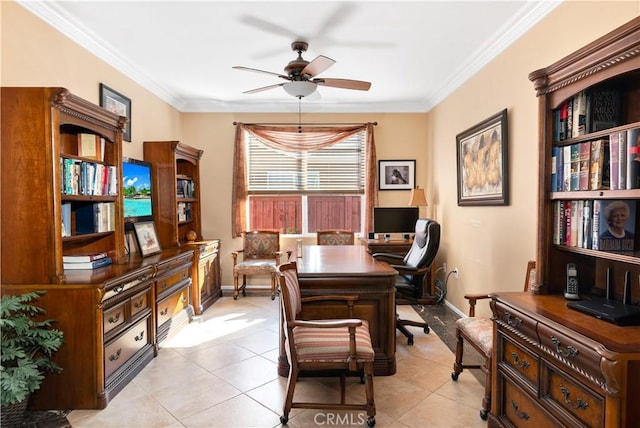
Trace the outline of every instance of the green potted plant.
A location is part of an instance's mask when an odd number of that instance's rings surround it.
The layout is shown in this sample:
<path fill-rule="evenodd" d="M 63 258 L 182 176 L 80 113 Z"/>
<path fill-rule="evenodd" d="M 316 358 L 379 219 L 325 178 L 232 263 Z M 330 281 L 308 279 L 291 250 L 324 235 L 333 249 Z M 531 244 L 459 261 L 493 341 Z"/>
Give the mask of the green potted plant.
<path fill-rule="evenodd" d="M 32 300 L 37 300 L 45 291 L 37 291 L 14 296 L 2 295 L 0 302 L 0 343 L 1 349 L 0 364 L 0 399 L 2 410 L 2 426 L 11 426 L 23 418 L 29 395 L 40 388 L 45 372 L 58 373 L 62 370 L 57 364 L 50 359 L 51 355 L 59 349 L 63 342 L 63 332 L 50 328 L 54 320 L 41 320 L 45 310 L 32 304 Z"/>

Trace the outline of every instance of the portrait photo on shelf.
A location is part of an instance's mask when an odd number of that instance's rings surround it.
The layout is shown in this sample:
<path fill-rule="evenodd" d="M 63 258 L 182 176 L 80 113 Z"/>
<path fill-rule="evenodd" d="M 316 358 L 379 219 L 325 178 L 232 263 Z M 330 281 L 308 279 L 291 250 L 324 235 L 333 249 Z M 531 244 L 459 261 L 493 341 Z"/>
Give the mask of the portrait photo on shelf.
<path fill-rule="evenodd" d="M 508 185 L 507 118 L 507 109 L 504 109 L 456 136 L 457 164 L 458 206 L 471 205 L 509 205 Z"/>
<path fill-rule="evenodd" d="M 127 122 L 123 136 L 123 140 L 131 143 L 131 99 L 101 83 L 100 82 L 99 90 L 100 106 L 111 112 L 127 118 Z"/>
<path fill-rule="evenodd" d="M 161 252 L 161 248 L 157 236 L 155 226 L 153 221 L 148 221 L 146 222 L 138 222 L 134 223 L 134 230 L 140 253 L 144 257 Z"/>
<path fill-rule="evenodd" d="M 416 161 L 414 160 L 379 160 L 379 190 L 412 190 L 415 186 L 415 179 L 416 173 L 415 169 Z"/>

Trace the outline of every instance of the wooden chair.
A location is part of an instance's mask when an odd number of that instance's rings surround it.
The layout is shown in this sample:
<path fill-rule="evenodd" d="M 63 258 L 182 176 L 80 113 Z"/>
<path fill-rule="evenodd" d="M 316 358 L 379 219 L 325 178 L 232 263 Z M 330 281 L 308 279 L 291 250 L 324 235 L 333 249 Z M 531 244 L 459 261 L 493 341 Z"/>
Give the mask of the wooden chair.
<path fill-rule="evenodd" d="M 482 409 L 479 416 L 484 420 L 486 420 L 491 407 L 491 359 L 493 351 L 493 321 L 489 318 L 475 316 L 475 306 L 478 300 L 491 298 L 489 294 L 468 294 L 464 296 L 469 302 L 469 316 L 465 318 L 461 318 L 456 321 L 456 335 L 457 341 L 455 362 L 451 376 L 454 381 L 457 381 L 460 373 L 465 369 L 481 369 L 485 374 L 485 394 L 482 401 Z M 483 365 L 471 364 L 463 364 L 464 344 L 465 341 L 475 349 L 484 359 Z M 536 274 L 535 270 L 536 266 L 536 261 L 529 261 L 527 267 L 524 285 L 524 291 L 528 290 L 530 284 L 534 283 Z"/>
<path fill-rule="evenodd" d="M 317 230 L 317 245 L 354 245 L 355 240 L 353 231 L 341 230 Z"/>
<path fill-rule="evenodd" d="M 367 425 L 372 428 L 375 424 L 375 410 L 373 376 L 374 351 L 367 322 L 353 318 L 353 308 L 358 296 L 341 295 L 329 296 L 314 296 L 302 298 L 299 287 L 296 262 L 292 261 L 279 266 L 276 271 L 279 278 L 284 325 L 285 346 L 290 366 L 286 397 L 283 409 L 283 414 L 280 419 L 282 424 L 287 424 L 290 410 L 293 408 L 367 411 Z M 301 371 L 318 376 L 340 376 L 341 392 L 340 403 L 314 402 L 297 402 L 293 400 L 297 379 Z M 345 319 L 315 320 L 311 321 L 299 319 L 303 303 L 320 300 L 341 301 L 347 305 L 349 318 Z M 348 404 L 345 399 L 345 379 L 347 375 L 359 375 L 364 378 L 366 402 L 361 404 Z"/>
<path fill-rule="evenodd" d="M 424 281 L 438 252 L 440 239 L 440 226 L 438 222 L 428 219 L 418 219 L 415 226 L 415 233 L 412 245 L 405 256 L 388 253 L 376 253 L 372 255 L 376 260 L 384 261 L 397 270 L 399 274 L 396 284 L 396 304 L 419 304 L 418 298 L 423 294 Z M 410 326 L 421 327 L 425 333 L 429 333 L 429 327 L 427 323 L 401 319 L 396 315 L 396 328 L 407 337 L 409 346 L 414 343 L 413 334 L 405 327 Z"/>
<path fill-rule="evenodd" d="M 255 230 L 244 232 L 244 242 L 243 249 L 232 252 L 233 262 L 233 268 L 234 288 L 233 299 L 237 300 L 240 290 L 245 297 L 246 295 L 246 277 L 250 275 L 266 275 L 270 276 L 271 282 L 271 299 L 274 300 L 276 291 L 276 280 L 275 273 L 276 267 L 280 262 L 280 258 L 282 254 L 280 251 L 279 231 Z M 241 252 L 243 256 L 242 261 L 238 261 L 238 256 Z M 239 276 L 242 275 L 242 285 L 239 287 Z"/>

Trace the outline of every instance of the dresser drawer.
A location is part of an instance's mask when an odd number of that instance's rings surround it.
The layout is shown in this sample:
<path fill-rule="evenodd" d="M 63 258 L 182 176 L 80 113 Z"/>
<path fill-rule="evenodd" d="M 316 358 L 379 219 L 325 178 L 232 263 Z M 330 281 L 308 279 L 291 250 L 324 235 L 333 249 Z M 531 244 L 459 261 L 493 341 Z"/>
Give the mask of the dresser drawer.
<path fill-rule="evenodd" d="M 124 324 L 126 321 L 126 313 L 125 315 L 126 302 L 123 302 L 103 312 L 104 333 L 105 335 L 117 327 Z"/>
<path fill-rule="evenodd" d="M 547 383 L 545 390 L 542 395 L 543 399 L 550 400 L 561 407 L 572 415 L 582 423 L 591 426 L 602 426 L 604 419 L 604 398 L 596 394 L 585 387 L 573 381 L 566 375 L 550 366 L 545 367 Z"/>
<path fill-rule="evenodd" d="M 536 329 L 537 321 L 524 314 L 519 311 L 501 303 L 502 302 L 496 302 L 494 311 L 496 324 L 500 330 L 508 332 L 521 338 L 534 345 L 538 342 Z"/>
<path fill-rule="evenodd" d="M 185 269 L 181 269 L 172 272 L 156 280 L 156 295 L 159 297 L 173 286 L 190 277 L 190 267 Z"/>
<path fill-rule="evenodd" d="M 561 333 L 545 324 L 541 323 L 538 328 L 540 343 L 540 348 L 556 360 L 560 361 L 575 372 L 599 386 L 603 384 L 605 380 L 600 368 L 601 357 L 595 349 L 597 345 L 595 343 L 590 348 L 588 339 L 584 338 L 579 342 L 566 335 Z"/>
<path fill-rule="evenodd" d="M 151 309 L 151 297 L 150 288 L 134 296 L 130 300 L 130 308 L 131 318 L 134 319 L 138 314 L 146 309 Z"/>
<path fill-rule="evenodd" d="M 500 376 L 502 383 L 502 387 L 504 391 L 501 416 L 506 418 L 510 423 L 516 427 L 545 428 L 556 428 L 562 426 L 538 404 L 533 397 L 528 396 L 523 390 L 503 376 Z"/>
<path fill-rule="evenodd" d="M 122 333 L 122 334 L 106 345 L 104 357 L 105 376 L 108 378 L 121 367 L 125 365 L 127 361 L 146 345 L 150 343 L 149 324 L 149 317 L 141 320 L 136 324 Z"/>
<path fill-rule="evenodd" d="M 502 350 L 502 363 L 508 366 L 516 372 L 521 377 L 527 380 L 536 391 L 538 389 L 539 369 L 539 358 L 534 354 L 524 349 L 503 336 L 500 337 Z"/>
<path fill-rule="evenodd" d="M 157 323 L 158 327 L 170 320 L 173 316 L 186 308 L 189 304 L 189 291 L 190 283 L 186 282 L 184 286 L 166 298 L 157 302 Z"/>

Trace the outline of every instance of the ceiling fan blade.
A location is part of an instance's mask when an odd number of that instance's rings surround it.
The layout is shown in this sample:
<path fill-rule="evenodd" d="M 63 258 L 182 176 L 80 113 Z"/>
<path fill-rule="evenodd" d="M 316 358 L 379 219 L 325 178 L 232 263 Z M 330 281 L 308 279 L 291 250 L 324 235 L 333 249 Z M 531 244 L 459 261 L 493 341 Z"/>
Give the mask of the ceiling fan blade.
<path fill-rule="evenodd" d="M 252 94 L 268 90 L 283 86 L 286 83 L 279 83 L 281 84 L 276 84 L 258 88 L 246 91 L 245 91 L 242 93 L 248 94 Z"/>
<path fill-rule="evenodd" d="M 335 63 L 335 60 L 322 55 L 320 55 L 308 64 L 304 68 L 301 72 L 301 74 L 305 74 L 312 77 L 316 75 L 321 73 L 330 67 Z"/>
<path fill-rule="evenodd" d="M 370 82 L 355 80 L 346 79 L 328 78 L 324 78 L 320 79 L 313 79 L 313 82 L 320 86 L 334 87 L 338 88 L 358 90 L 366 91 L 369 90 L 371 86 Z"/>
<path fill-rule="evenodd" d="M 282 75 L 283 74 L 267 71 L 252 68 L 240 66 L 233 66 L 232 68 L 244 71 L 248 71 L 260 73 L 265 74 L 275 75 L 276 76 L 287 80 L 291 80 L 288 76 Z"/>

